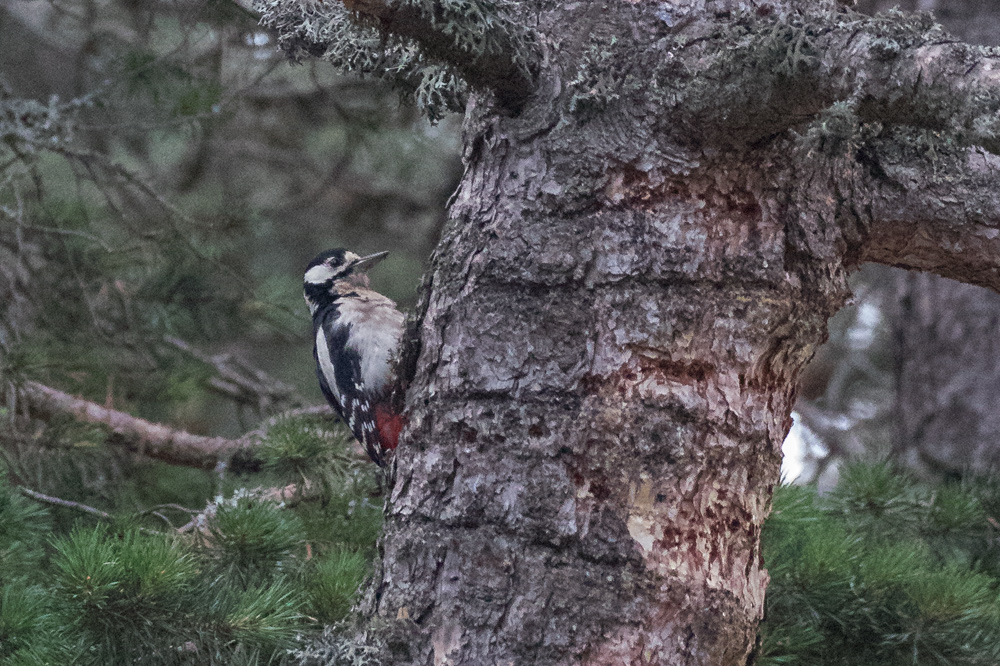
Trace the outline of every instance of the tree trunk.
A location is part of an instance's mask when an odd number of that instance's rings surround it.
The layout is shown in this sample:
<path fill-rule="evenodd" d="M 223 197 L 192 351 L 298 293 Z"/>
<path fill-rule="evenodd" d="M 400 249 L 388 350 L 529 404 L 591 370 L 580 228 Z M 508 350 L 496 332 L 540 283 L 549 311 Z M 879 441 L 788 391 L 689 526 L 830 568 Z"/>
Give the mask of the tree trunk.
<path fill-rule="evenodd" d="M 942 37 L 926 18 L 867 19 L 825 0 L 714 0 L 668 3 L 441 2 L 366 0 L 333 4 L 266 0 L 266 19 L 293 55 L 314 54 L 373 73 L 386 61 L 428 110 L 464 105 L 464 174 L 430 272 L 414 336 L 422 346 L 405 352 L 408 423 L 397 454 L 398 470 L 387 511 L 382 561 L 365 606 L 370 640 L 382 645 L 385 663 L 423 665 L 621 664 L 743 666 L 750 658 L 767 582 L 758 539 L 777 477 L 799 372 L 826 335 L 826 321 L 847 299 L 846 274 L 862 260 L 917 268 L 1000 289 L 1000 161 L 971 146 L 1000 150 L 994 56 Z M 402 43 L 447 68 L 437 81 L 460 75 L 471 86 L 428 95 L 416 60 Z M 360 19 L 363 29 L 399 37 L 378 54 L 351 52 L 376 42 L 369 33 L 338 41 Z"/>
<path fill-rule="evenodd" d="M 417 652 L 396 655 L 395 663 L 446 664 L 743 664 L 761 614 L 767 578 L 759 554 L 759 533 L 778 474 L 797 374 L 823 336 L 825 320 L 845 297 L 842 281 L 817 281 L 804 264 L 792 267 L 799 287 L 786 280 L 786 215 L 763 181 L 725 162 L 650 202 L 642 196 L 572 212 L 545 190 L 565 187 L 535 156 L 576 150 L 569 136 L 523 136 L 507 120 L 489 128 L 494 145 L 472 161 L 454 208 L 455 218 L 434 267 L 433 292 L 424 321 L 423 352 L 412 392 L 410 447 L 401 457 L 387 527 L 380 616 L 411 618 L 405 629 L 422 634 Z"/>
<path fill-rule="evenodd" d="M 657 129 L 671 123 L 652 107 L 571 114 L 574 71 L 554 66 L 542 82 L 543 96 L 517 118 L 473 111 L 466 122 L 466 171 L 435 259 L 421 334 L 423 346 L 410 394 L 410 426 L 389 507 L 381 581 L 369 611 L 392 622 L 392 664 L 745 664 L 754 639 L 768 577 L 761 560 L 758 537 L 779 471 L 797 374 L 825 335 L 825 322 L 846 297 L 840 232 L 823 225 L 837 213 L 835 180 L 820 167 L 806 186 L 788 177 L 792 147 L 784 142 L 750 154 L 734 150 L 707 156 L 662 139 Z M 554 8 L 544 22 L 577 27 L 559 50 L 576 56 L 602 35 L 644 33 L 624 50 L 648 53 L 667 30 L 645 7 L 609 17 L 597 4 Z M 639 79 L 655 73 L 636 69 Z"/>

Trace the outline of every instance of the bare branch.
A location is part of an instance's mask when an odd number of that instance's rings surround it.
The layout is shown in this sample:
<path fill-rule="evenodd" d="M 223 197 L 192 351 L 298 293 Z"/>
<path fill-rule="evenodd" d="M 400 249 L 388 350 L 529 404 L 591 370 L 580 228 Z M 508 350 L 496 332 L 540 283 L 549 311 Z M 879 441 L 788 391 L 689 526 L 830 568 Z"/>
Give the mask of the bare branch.
<path fill-rule="evenodd" d="M 209 381 L 209 385 L 218 392 L 231 398 L 239 403 L 251 405 L 262 411 L 277 405 L 288 405 L 292 407 L 301 407 L 306 403 L 294 387 L 272 377 L 261 370 L 230 354 L 222 354 L 212 355 L 198 349 L 177 337 L 165 336 L 165 341 L 198 360 L 213 367 L 218 375 Z"/>
<path fill-rule="evenodd" d="M 323 419 L 332 419 L 332 423 L 338 421 L 339 417 L 329 405 L 316 405 L 312 406 L 292 409 L 273 416 L 267 419 L 262 425 L 262 429 L 259 431 L 261 435 L 268 429 L 283 419 L 301 417 L 315 417 Z"/>
<path fill-rule="evenodd" d="M 322 500 L 323 496 L 322 489 L 319 484 L 305 480 L 298 484 L 294 483 L 281 487 L 275 487 L 243 489 L 236 492 L 256 499 L 275 503 L 284 508 L 292 508 L 304 503 Z M 195 531 L 203 535 L 209 534 L 208 523 L 216 514 L 218 509 L 218 503 L 214 501 L 208 503 L 204 509 L 198 512 L 191 512 L 191 518 L 186 524 L 176 529 L 180 534 Z"/>
<path fill-rule="evenodd" d="M 93 516 L 106 521 L 113 521 L 113 516 L 106 512 L 82 503 L 47 495 L 20 485 L 17 490 L 24 496 L 41 503 L 70 509 Z M 172 531 L 183 533 L 184 528 L 174 528 L 170 521 L 156 511 L 148 511 L 142 513 L 152 513 L 165 521 Z M 167 533 L 139 526 L 139 531 L 145 534 L 160 536 Z"/>
<path fill-rule="evenodd" d="M 307 416 L 338 419 L 336 415 L 328 405 L 301 407 L 278 414 L 265 421 L 260 428 L 249 432 L 237 439 L 201 436 L 147 421 L 124 412 L 113 410 L 36 382 L 26 382 L 21 387 L 21 397 L 35 416 L 47 419 L 62 415 L 69 416 L 80 422 L 108 427 L 113 433 L 108 442 L 173 465 L 212 469 L 222 462 L 227 464 L 235 457 L 242 465 L 253 466 L 261 464 L 254 452 L 258 441 L 264 437 L 268 429 L 283 418 Z M 353 438 L 351 452 L 360 459 L 367 460 L 367 454 Z M 185 509 L 171 505 L 163 505 L 169 508 Z"/>
<path fill-rule="evenodd" d="M 28 488 L 21 486 L 17 488 L 21 494 L 36 501 L 47 504 L 64 508 L 68 508 L 97 517 L 104 520 L 111 520 L 112 516 L 108 513 L 90 506 L 77 502 L 46 495 Z"/>
<path fill-rule="evenodd" d="M 22 385 L 22 394 L 32 412 L 44 418 L 67 414 L 80 422 L 105 426 L 115 434 L 111 441 L 128 449 L 171 464 L 209 469 L 213 468 L 221 461 L 227 461 L 237 453 L 249 454 L 255 439 L 250 436 L 234 439 L 201 436 L 153 423 L 120 411 L 109 409 L 36 382 L 27 382 Z"/>

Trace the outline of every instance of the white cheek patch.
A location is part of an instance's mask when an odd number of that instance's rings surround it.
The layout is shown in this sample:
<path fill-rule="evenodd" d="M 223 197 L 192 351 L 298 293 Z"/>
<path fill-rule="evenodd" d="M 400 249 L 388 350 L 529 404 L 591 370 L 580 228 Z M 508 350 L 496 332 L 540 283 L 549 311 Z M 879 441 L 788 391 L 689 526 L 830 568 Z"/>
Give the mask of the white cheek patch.
<path fill-rule="evenodd" d="M 320 264 L 311 268 L 305 273 L 304 280 L 305 282 L 315 284 L 323 284 L 333 278 L 335 274 L 333 270 L 328 266 L 324 264 Z"/>

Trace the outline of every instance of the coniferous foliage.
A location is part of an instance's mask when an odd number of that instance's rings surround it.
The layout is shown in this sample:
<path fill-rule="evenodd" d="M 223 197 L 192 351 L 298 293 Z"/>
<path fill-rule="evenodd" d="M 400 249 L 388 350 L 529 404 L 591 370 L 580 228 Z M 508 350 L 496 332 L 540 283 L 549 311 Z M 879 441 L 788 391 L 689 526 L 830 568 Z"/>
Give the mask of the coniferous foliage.
<path fill-rule="evenodd" d="M 844 469 L 838 487 L 822 498 L 812 488 L 788 486 L 776 490 L 774 508 L 763 533 L 764 557 L 771 576 L 765 621 L 762 625 L 761 665 L 864 666 L 986 665 L 1000 663 L 1000 534 L 994 517 L 1000 495 L 1000 484 L 993 480 L 929 486 L 918 483 L 890 465 L 851 464 Z"/>
<path fill-rule="evenodd" d="M 156 421 L 170 420 L 196 432 L 250 429 L 264 416 L 305 402 L 290 383 L 299 368 L 311 379 L 305 311 L 301 301 L 301 263 L 323 246 L 374 244 L 393 251 L 401 271 L 390 295 L 412 299 L 421 260 L 436 229 L 459 166 L 449 131 L 439 127 L 431 137 L 414 112 L 384 103 L 394 97 L 385 85 L 344 80 L 324 65 L 289 68 L 253 15 L 230 3 L 206 0 L 179 5 L 75 0 L 65 4 L 11 5 L 0 8 L 0 188 L 0 389 L 8 417 L 30 411 L 18 387 L 33 379 Z M 269 369 L 291 367 L 280 384 L 218 376 L 217 352 L 239 350 L 244 358 L 263 348 Z M 79 64 L 69 82 L 64 64 L 33 60 L 29 68 L 13 56 L 14 45 L 34 34 L 50 35 L 81 52 L 61 54 Z"/>
<path fill-rule="evenodd" d="M 0 560 L 0 661 L 1 665 L 61 663 L 88 664 L 291 664 L 291 649 L 325 625 L 342 621 L 350 611 L 358 589 L 369 572 L 381 519 L 381 507 L 369 499 L 371 481 L 358 476 L 352 485 L 344 485 L 325 498 L 289 507 L 259 492 L 240 490 L 231 497 L 219 500 L 196 519 L 197 528 L 188 532 L 160 533 L 137 524 L 137 516 L 122 515 L 109 524 L 80 521 L 67 535 L 57 535 L 47 511 L 29 502 L 7 483 L 0 484 L 0 531 L 7 545 Z"/>

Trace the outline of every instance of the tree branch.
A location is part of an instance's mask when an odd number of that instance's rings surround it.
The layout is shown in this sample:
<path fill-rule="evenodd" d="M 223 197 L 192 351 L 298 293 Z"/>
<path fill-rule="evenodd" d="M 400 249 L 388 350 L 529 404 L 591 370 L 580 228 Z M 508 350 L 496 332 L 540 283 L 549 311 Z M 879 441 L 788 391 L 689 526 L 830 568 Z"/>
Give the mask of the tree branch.
<path fill-rule="evenodd" d="M 257 442 L 266 436 L 267 430 L 281 419 L 289 417 L 337 417 L 327 404 L 292 409 L 267 419 L 260 427 L 236 439 L 201 436 L 147 421 L 124 412 L 113 410 L 30 380 L 21 386 L 21 395 L 34 415 L 43 419 L 50 419 L 57 416 L 68 416 L 80 422 L 107 427 L 114 436 L 108 439 L 110 443 L 170 464 L 207 469 L 213 469 L 220 463 L 230 463 L 235 459 L 241 466 L 255 468 L 261 464 L 254 452 Z M 368 456 L 353 438 L 351 450 L 359 459 L 368 460 Z"/>
<path fill-rule="evenodd" d="M 17 489 L 21 494 L 29 498 L 38 502 L 64 508 L 68 508 L 97 517 L 103 520 L 111 520 L 112 516 L 108 513 L 90 506 L 77 502 L 66 500 L 41 493 L 20 485 Z"/>
<path fill-rule="evenodd" d="M 250 436 L 234 439 L 201 436 L 153 423 L 120 411 L 109 409 L 30 380 L 22 385 L 22 394 L 32 412 L 45 419 L 60 415 L 68 415 L 80 422 L 105 426 L 114 434 L 112 442 L 128 449 L 171 464 L 210 469 L 238 454 L 250 455 L 255 439 Z"/>
<path fill-rule="evenodd" d="M 749 37 L 743 36 L 729 49 L 719 49 L 714 40 L 734 40 L 734 35 L 725 33 L 706 42 L 706 69 L 692 74 L 686 93 L 691 111 L 688 129 L 706 141 L 747 145 L 817 120 L 821 113 L 839 103 L 852 113 L 856 122 L 911 127 L 947 132 L 965 146 L 979 145 L 993 152 L 1000 152 L 1000 90 L 1000 56 L 991 50 L 958 42 L 950 37 L 926 15 L 870 17 L 846 11 L 831 30 L 829 17 L 791 16 L 771 24 L 758 24 Z"/>
<path fill-rule="evenodd" d="M 1000 157 L 969 149 L 965 173 L 950 170 L 947 178 L 916 177 L 919 172 L 902 166 L 889 172 L 899 189 L 882 188 L 873 200 L 871 214 L 873 218 L 861 259 L 904 268 L 927 271 L 964 282 L 975 284 L 1000 292 Z"/>
<path fill-rule="evenodd" d="M 90 515 L 105 521 L 111 521 L 115 518 L 109 513 L 82 503 L 47 495 L 23 486 L 19 486 L 18 491 L 24 496 L 37 502 L 63 508 L 67 508 Z M 162 536 L 164 532 L 143 527 L 137 529 L 144 534 Z M 169 520 L 167 522 L 171 529 L 180 532 L 183 530 L 173 527 Z"/>
<path fill-rule="evenodd" d="M 262 24 L 277 31 L 281 47 L 293 57 L 324 57 L 348 72 L 373 74 L 393 80 L 418 99 L 433 118 L 439 107 L 459 111 L 465 93 L 450 82 L 447 72 L 435 72 L 429 63 L 440 63 L 473 88 L 492 90 L 501 106 L 516 112 L 533 90 L 537 56 L 530 46 L 530 33 L 510 17 L 519 3 L 502 0 L 439 0 L 435 2 L 420 0 L 347 0 L 325 3 L 303 3 L 298 0 L 256 0 L 255 6 L 262 14 Z"/>
<path fill-rule="evenodd" d="M 262 411 L 277 405 L 285 404 L 294 408 L 301 407 L 306 404 L 294 387 L 275 378 L 228 353 L 213 355 L 209 354 L 174 336 L 164 336 L 165 342 L 188 354 L 194 358 L 214 368 L 218 376 L 209 379 L 209 385 L 218 392 L 231 398 L 239 404 L 251 405 Z"/>
<path fill-rule="evenodd" d="M 496 16 L 487 16 L 487 12 L 497 12 L 499 3 L 483 3 L 482 16 L 464 16 L 457 12 L 449 13 L 449 2 L 426 3 L 419 0 L 396 2 L 389 0 L 342 0 L 345 7 L 368 20 L 376 23 L 382 32 L 414 40 L 430 58 L 449 64 L 455 68 L 471 86 L 493 90 L 502 106 L 517 110 L 533 89 L 534 82 L 527 64 L 523 59 L 523 46 L 517 36 L 511 34 L 511 24 L 505 24 Z M 473 9 L 479 3 L 471 2 L 464 5 Z M 433 5 L 432 13 L 428 13 L 428 5 Z"/>

